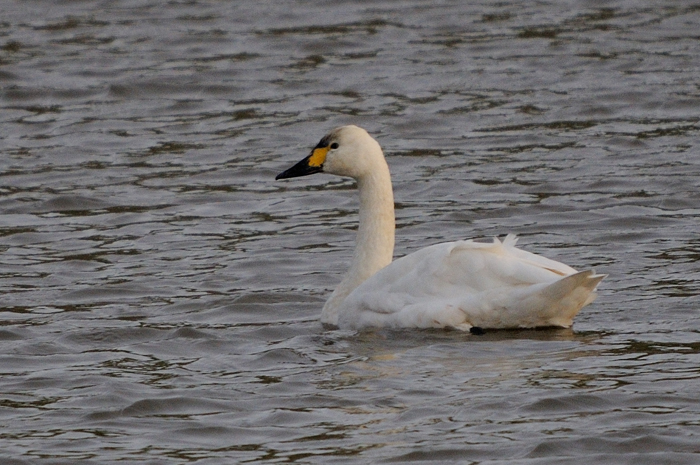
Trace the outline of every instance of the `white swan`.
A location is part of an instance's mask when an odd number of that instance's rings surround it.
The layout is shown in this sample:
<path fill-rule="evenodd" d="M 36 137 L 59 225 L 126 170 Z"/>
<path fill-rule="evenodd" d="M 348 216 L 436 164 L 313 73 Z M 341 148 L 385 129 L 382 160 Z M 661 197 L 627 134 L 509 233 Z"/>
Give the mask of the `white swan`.
<path fill-rule="evenodd" d="M 321 322 L 344 328 L 380 327 L 455 328 L 469 331 L 472 327 L 489 328 L 526 328 L 556 326 L 569 327 L 580 309 L 595 300 L 597 284 L 606 276 L 594 274 L 593 270 L 578 272 L 567 265 L 515 248 L 516 236 L 508 235 L 503 242 L 496 239 L 491 243 L 460 241 L 437 244 L 392 261 L 395 224 L 393 195 L 389 170 L 380 146 L 365 130 L 356 126 L 344 126 L 335 129 L 323 138 L 308 156 L 292 167 L 278 175 L 276 179 L 292 178 L 322 172 L 355 178 L 360 195 L 359 224 L 355 249 L 349 271 L 323 307 Z"/>

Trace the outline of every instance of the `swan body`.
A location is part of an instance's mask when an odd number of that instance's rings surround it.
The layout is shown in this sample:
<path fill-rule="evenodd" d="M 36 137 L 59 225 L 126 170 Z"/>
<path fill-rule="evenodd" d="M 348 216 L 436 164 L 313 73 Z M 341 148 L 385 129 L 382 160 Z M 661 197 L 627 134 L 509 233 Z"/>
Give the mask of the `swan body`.
<path fill-rule="evenodd" d="M 324 306 L 321 317 L 323 323 L 350 329 L 369 327 L 454 328 L 468 331 L 471 327 L 498 328 L 570 327 L 576 314 L 595 299 L 597 285 L 606 275 L 597 275 L 591 270 L 579 272 L 566 265 L 516 248 L 517 239 L 511 234 L 502 241 L 495 239 L 492 244 L 468 240 L 436 244 L 407 255 L 392 262 L 395 224 L 393 196 L 389 170 L 379 144 L 363 129 L 356 126 L 342 126 L 326 135 L 305 159 L 278 175 L 277 180 L 322 172 L 351 177 L 357 181 L 360 198 L 360 223 L 350 269 Z"/>

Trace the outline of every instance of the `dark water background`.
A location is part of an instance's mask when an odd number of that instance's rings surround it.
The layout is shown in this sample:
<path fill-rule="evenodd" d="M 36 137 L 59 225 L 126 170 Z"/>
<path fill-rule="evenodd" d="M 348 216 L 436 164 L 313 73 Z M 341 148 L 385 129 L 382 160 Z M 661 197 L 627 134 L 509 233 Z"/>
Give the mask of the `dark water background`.
<path fill-rule="evenodd" d="M 4 0 L 0 5 L 0 449 L 3 465 L 90 463 L 198 464 L 251 463 L 700 464 L 700 3 L 688 1 L 381 2 L 68 1 Z M 279 183 L 273 176 L 307 154 L 328 129 L 351 122 L 366 127 L 383 144 L 394 178 L 398 226 L 396 256 L 439 241 L 517 233 L 522 247 L 577 266 L 607 273 L 598 301 L 581 312 L 572 330 L 490 332 L 479 338 L 452 331 L 332 331 L 318 323 L 321 305 L 344 273 L 353 247 L 357 203 L 352 182 L 324 175 Z"/>

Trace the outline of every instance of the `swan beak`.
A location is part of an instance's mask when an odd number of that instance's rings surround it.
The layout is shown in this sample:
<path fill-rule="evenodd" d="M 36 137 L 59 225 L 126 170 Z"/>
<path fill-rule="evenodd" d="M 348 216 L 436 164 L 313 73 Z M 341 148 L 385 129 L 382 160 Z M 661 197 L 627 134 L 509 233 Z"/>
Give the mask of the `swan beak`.
<path fill-rule="evenodd" d="M 317 147 L 312 151 L 310 155 L 306 157 L 290 168 L 277 175 L 275 179 L 277 180 L 297 177 L 309 175 L 321 172 L 323 171 L 323 166 L 329 147 Z"/>

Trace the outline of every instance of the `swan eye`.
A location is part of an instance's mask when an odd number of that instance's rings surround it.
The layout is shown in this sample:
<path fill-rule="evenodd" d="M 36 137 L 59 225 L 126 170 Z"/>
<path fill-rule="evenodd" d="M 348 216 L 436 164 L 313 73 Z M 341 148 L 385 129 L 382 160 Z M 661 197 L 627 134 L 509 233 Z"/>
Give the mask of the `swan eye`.
<path fill-rule="evenodd" d="M 339 145 L 337 142 L 335 142 L 330 145 L 331 150 L 332 149 L 336 149 L 340 146 Z"/>

